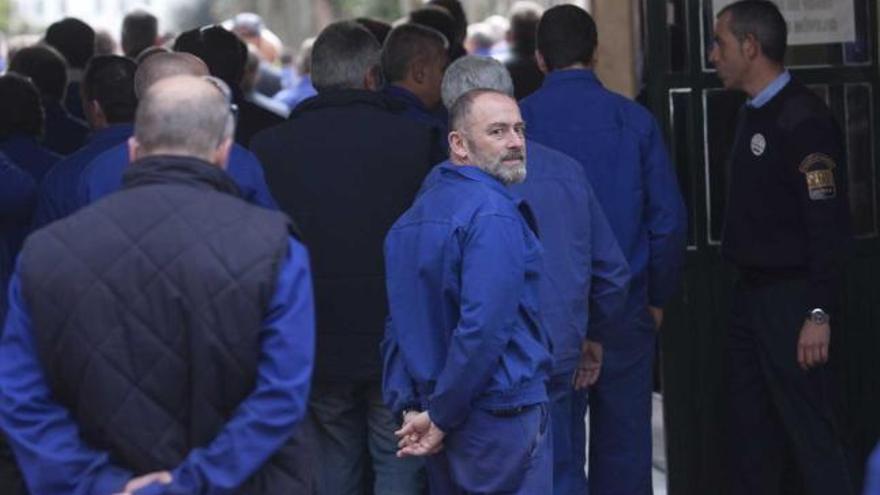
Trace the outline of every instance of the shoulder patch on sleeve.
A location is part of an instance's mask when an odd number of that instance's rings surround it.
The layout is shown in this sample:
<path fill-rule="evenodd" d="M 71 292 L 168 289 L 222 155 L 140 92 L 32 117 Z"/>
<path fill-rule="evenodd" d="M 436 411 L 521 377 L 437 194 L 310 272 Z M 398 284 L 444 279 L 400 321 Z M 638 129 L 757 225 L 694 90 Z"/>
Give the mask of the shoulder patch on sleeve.
<path fill-rule="evenodd" d="M 800 172 L 804 174 L 806 179 L 810 200 L 822 200 L 836 198 L 836 187 L 833 169 L 837 166 L 831 157 L 822 153 L 814 153 L 807 156 L 801 163 L 799 167 Z"/>

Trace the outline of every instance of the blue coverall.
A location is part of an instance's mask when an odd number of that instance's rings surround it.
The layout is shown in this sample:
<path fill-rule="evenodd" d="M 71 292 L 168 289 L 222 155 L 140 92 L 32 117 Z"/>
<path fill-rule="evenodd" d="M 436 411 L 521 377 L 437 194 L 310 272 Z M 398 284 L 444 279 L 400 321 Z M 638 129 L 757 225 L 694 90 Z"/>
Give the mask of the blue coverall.
<path fill-rule="evenodd" d="M 501 182 L 478 168 L 444 162 L 429 176 L 412 207 L 393 226 L 384 242 L 390 314 L 382 349 L 384 359 L 383 394 L 391 410 L 423 409 L 446 435 L 442 452 L 429 457 L 427 463 L 431 494 L 484 493 L 550 493 L 553 461 L 549 443 L 546 382 L 551 364 L 548 336 L 540 324 L 538 282 L 541 271 L 542 248 L 534 232 L 533 216 L 525 203 L 517 202 Z"/>
<path fill-rule="evenodd" d="M 585 458 L 587 394 L 585 390 L 574 391 L 572 379 L 580 359 L 582 344 L 586 337 L 601 343 L 604 332 L 619 316 L 625 302 L 630 275 L 628 265 L 624 256 L 580 164 L 562 153 L 532 141 L 527 143 L 527 177 L 523 183 L 511 186 L 513 191 L 527 201 L 535 214 L 541 241 L 545 253 L 540 288 L 542 322 L 550 335 L 553 346 L 554 365 L 549 387 L 554 463 L 553 494 L 586 494 Z"/>
<path fill-rule="evenodd" d="M 604 88 L 590 69 L 556 70 L 547 75 L 541 88 L 520 103 L 529 138 L 565 153 L 581 163 L 630 266 L 632 282 L 620 327 L 607 332 L 603 341 L 605 352 L 602 374 L 590 394 L 590 490 L 593 495 L 616 493 L 632 495 L 651 493 L 651 398 L 656 337 L 655 325 L 647 306 L 662 307 L 675 290 L 682 265 L 686 239 L 686 216 L 674 169 L 671 164 L 656 120 L 641 106 Z"/>

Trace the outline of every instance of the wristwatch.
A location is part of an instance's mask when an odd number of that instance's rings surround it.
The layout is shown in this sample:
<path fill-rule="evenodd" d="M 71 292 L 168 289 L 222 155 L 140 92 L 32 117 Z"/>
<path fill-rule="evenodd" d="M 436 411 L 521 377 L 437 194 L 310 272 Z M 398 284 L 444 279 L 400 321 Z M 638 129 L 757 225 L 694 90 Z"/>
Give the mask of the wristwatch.
<path fill-rule="evenodd" d="M 808 312 L 807 319 L 814 324 L 819 325 L 823 325 L 829 323 L 830 319 L 830 315 L 825 311 L 821 308 L 814 308 Z"/>

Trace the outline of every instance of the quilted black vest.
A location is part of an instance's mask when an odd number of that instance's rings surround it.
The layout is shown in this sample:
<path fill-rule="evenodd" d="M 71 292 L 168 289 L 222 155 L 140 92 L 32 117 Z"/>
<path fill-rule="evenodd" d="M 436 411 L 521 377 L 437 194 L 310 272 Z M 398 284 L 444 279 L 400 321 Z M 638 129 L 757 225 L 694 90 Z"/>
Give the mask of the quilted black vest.
<path fill-rule="evenodd" d="M 125 189 L 35 233 L 26 243 L 21 258 L 22 289 L 32 321 L 39 356 L 55 399 L 69 410 L 89 445 L 110 452 L 113 462 L 138 474 L 177 466 L 191 450 L 211 441 L 254 387 L 260 352 L 259 330 L 273 293 L 279 267 L 287 250 L 289 224 L 285 215 L 250 205 L 237 198 L 236 186 L 222 170 L 198 159 L 165 156 L 144 159 L 130 166 L 124 178 Z M 240 490 L 244 493 L 291 493 L 287 473 L 293 471 L 290 449 L 284 448 Z"/>

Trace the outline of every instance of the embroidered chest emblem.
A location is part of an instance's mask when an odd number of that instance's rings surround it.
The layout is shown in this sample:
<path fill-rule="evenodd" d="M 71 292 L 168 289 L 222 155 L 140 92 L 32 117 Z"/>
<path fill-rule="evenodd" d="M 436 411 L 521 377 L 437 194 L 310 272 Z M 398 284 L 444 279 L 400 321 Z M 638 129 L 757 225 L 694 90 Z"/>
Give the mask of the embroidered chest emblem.
<path fill-rule="evenodd" d="M 812 200 L 820 200 L 831 199 L 836 196 L 836 188 L 835 179 L 833 171 L 836 165 L 832 158 L 822 153 L 814 153 L 807 156 L 802 162 L 799 167 L 800 172 L 804 174 L 806 179 L 809 197 Z"/>
<path fill-rule="evenodd" d="M 761 156 L 764 152 L 766 148 L 767 144 L 765 137 L 761 133 L 757 133 L 752 136 L 750 144 L 750 148 L 752 153 L 756 156 Z"/>

